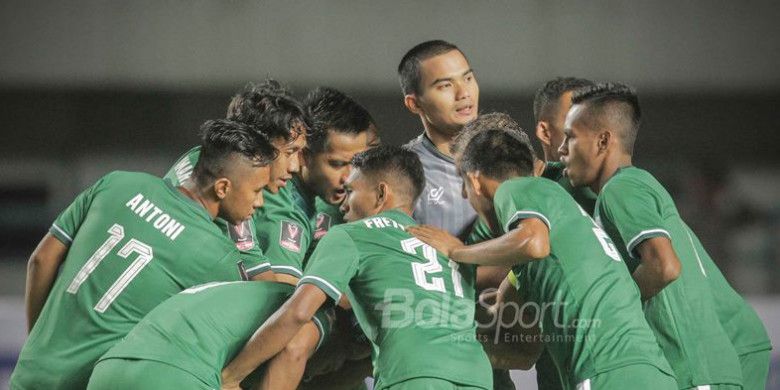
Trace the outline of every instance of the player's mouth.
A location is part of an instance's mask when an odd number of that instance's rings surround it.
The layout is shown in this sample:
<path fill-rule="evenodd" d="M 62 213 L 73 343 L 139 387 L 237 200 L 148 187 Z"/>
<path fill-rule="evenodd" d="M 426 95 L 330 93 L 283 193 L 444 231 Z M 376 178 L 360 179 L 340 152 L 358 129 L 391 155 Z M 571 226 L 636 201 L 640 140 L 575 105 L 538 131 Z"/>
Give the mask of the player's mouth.
<path fill-rule="evenodd" d="M 332 203 L 335 204 L 340 203 L 344 198 L 346 194 L 346 190 L 342 188 L 340 188 L 335 190 L 331 198 Z"/>
<path fill-rule="evenodd" d="M 459 108 L 456 108 L 456 113 L 457 111 L 458 116 L 467 117 L 471 117 L 474 113 L 474 106 L 472 105 L 466 105 L 468 106 L 463 106 Z"/>

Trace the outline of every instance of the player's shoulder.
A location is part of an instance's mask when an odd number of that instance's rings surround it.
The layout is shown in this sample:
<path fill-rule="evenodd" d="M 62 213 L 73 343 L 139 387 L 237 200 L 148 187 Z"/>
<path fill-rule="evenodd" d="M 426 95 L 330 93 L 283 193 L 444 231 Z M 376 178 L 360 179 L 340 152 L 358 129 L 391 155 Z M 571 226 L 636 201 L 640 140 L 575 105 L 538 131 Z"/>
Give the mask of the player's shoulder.
<path fill-rule="evenodd" d="M 425 135 L 421 134 L 416 137 L 410 140 L 405 144 L 401 147 L 405 148 L 414 152 L 419 152 L 425 149 L 424 148 L 423 143 L 424 139 L 423 136 Z"/>
<path fill-rule="evenodd" d="M 658 192 L 662 187 L 656 178 L 652 174 L 645 170 L 634 166 L 630 166 L 621 168 L 610 178 L 602 189 L 600 195 L 603 199 L 615 196 L 621 197 L 633 192 L 642 191 Z"/>
<path fill-rule="evenodd" d="M 161 178 L 144 172 L 120 171 L 113 171 L 103 176 L 99 181 L 104 185 L 110 185 L 115 186 L 119 185 L 124 186 L 142 185 L 146 186 L 151 185 L 163 185 L 164 183 Z"/>
<path fill-rule="evenodd" d="M 496 196 L 510 196 L 518 194 L 521 194 L 526 197 L 535 195 L 536 194 L 552 194 L 562 192 L 566 192 L 555 182 L 546 178 L 540 177 L 527 176 L 525 177 L 518 177 L 507 180 L 500 184 L 496 192 Z"/>

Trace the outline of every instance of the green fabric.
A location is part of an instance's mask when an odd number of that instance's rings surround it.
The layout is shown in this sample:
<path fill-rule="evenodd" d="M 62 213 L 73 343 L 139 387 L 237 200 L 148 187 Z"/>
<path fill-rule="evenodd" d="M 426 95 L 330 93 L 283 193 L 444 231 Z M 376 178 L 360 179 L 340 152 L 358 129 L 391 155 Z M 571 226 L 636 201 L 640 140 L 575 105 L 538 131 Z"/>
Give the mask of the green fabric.
<path fill-rule="evenodd" d="M 768 377 L 771 358 L 771 353 L 768 349 L 763 351 L 753 352 L 739 356 L 743 380 L 743 390 L 765 390 Z"/>
<path fill-rule="evenodd" d="M 375 390 L 485 390 L 489 388 L 473 386 L 462 385 L 438 378 L 421 377 L 411 379 L 389 386 L 385 386 L 379 382 L 375 387 Z"/>
<path fill-rule="evenodd" d="M 636 364 L 622 367 L 602 373 L 590 379 L 580 387 L 584 390 L 622 390 L 626 389 L 639 390 L 677 390 L 677 384 L 674 377 L 660 370 L 656 367 L 644 364 Z"/>
<path fill-rule="evenodd" d="M 88 384 L 87 390 L 135 390 L 144 389 L 167 390 L 200 389 L 207 390 L 215 390 L 219 388 L 210 386 L 189 373 L 172 365 L 154 361 L 114 358 L 100 361 L 96 366 Z"/>
<path fill-rule="evenodd" d="M 125 335 L 150 311 L 167 298 L 189 287 L 211 281 L 241 280 L 239 253 L 234 244 L 223 235 L 203 208 L 157 177 L 141 173 L 113 172 L 82 193 L 55 221 L 50 231 L 69 247 L 60 271 L 38 320 L 23 348 L 11 379 L 15 386 L 52 389 L 84 388 L 96 360 Z"/>
<path fill-rule="evenodd" d="M 245 270 L 248 278 L 270 270 L 270 262 L 263 253 L 259 246 L 253 219 L 247 220 L 238 225 L 233 225 L 218 217 L 215 222 L 226 236 L 232 239 L 241 253 L 241 257 L 244 262 Z M 180 186 L 184 183 L 190 181 L 193 169 L 199 158 L 201 149 L 201 146 L 195 146 L 182 155 L 167 172 L 163 178 L 174 187 Z"/>
<path fill-rule="evenodd" d="M 644 304 L 645 315 L 674 371 L 681 389 L 714 383 L 741 384 L 742 380 L 738 358 L 739 353 L 771 348 L 763 325 L 754 312 L 728 284 L 695 235 L 681 218 L 671 197 L 659 182 L 648 172 L 635 167 L 627 167 L 618 170 L 602 189 L 597 203 L 596 218 L 614 241 L 625 258 L 629 271 L 633 272 L 640 263 L 636 249 L 643 241 L 653 237 L 668 237 L 680 261 L 682 271 L 677 279 Z"/>
<path fill-rule="evenodd" d="M 666 372 L 671 372 L 642 314 L 638 290 L 612 243 L 606 235 L 564 189 L 554 182 L 543 178 L 523 177 L 505 181 L 498 188 L 494 197 L 495 213 L 505 232 L 512 230 L 522 219 L 537 218 L 549 227 L 550 253 L 546 258 L 515 267 L 514 271 L 518 278 L 521 296 L 528 302 L 536 304 L 541 312 L 540 325 L 546 348 L 570 387 L 597 374 L 632 364 L 650 364 Z"/>
<path fill-rule="evenodd" d="M 188 372 L 213 387 L 220 387 L 220 371 L 240 350 L 249 338 L 266 319 L 272 315 L 291 294 L 294 289 L 291 285 L 272 282 L 216 282 L 188 289 L 164 302 L 147 315 L 124 339 L 105 354 L 101 359 L 126 358 L 150 360 L 168 363 Z M 330 328 L 330 320 L 317 315 L 315 321 L 323 336 Z"/>
<path fill-rule="evenodd" d="M 336 206 L 330 205 L 306 191 L 300 177 L 296 176 L 275 194 L 265 191 L 265 203 L 263 209 L 255 213 L 253 218 L 260 247 L 270 260 L 274 272 L 287 274 L 300 278 L 305 265 L 305 261 L 310 255 L 320 238 L 324 236 L 331 227 L 342 222 L 342 217 Z"/>
<path fill-rule="evenodd" d="M 492 383 L 490 365 L 481 345 L 476 341 L 474 315 L 475 300 L 474 295 L 475 267 L 458 265 L 437 253 L 434 249 L 408 234 L 404 227 L 416 224 L 410 216 L 394 209 L 366 219 L 335 227 L 324 237 L 311 257 L 304 276 L 299 284 L 312 284 L 320 288 L 336 303 L 344 293 L 348 296 L 359 324 L 374 347 L 374 376 L 386 386 L 417 377 L 435 377 L 467 385 L 489 388 Z"/>

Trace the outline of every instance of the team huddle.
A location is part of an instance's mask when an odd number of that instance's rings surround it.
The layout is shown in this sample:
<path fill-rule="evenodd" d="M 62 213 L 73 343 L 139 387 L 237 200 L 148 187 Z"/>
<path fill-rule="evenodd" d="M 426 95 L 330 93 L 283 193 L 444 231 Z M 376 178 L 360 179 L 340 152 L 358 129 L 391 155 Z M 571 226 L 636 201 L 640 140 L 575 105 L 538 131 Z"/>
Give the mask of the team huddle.
<path fill-rule="evenodd" d="M 533 109 L 543 160 L 536 157 L 529 135 L 508 114 L 479 112 L 479 85 L 466 57 L 453 43 L 427 40 L 406 52 L 397 68 L 405 107 L 422 120 L 423 133 L 403 147 L 381 145 L 380 130 L 366 108 L 335 88 L 319 87 L 300 101 L 275 80 L 249 85 L 230 100 L 226 118 L 204 122 L 200 142 L 177 159 L 163 178 L 138 172 L 111 172 L 80 194 L 57 218 L 29 259 L 25 299 L 29 334 L 11 378 L 11 389 L 365 389 L 364 378 L 373 376 L 375 390 L 514 389 L 508 370 L 536 368 L 539 389 L 764 389 L 768 374 L 771 344 L 756 312 L 734 291 L 677 210 L 669 193 L 650 173 L 631 164 L 642 114 L 636 92 L 626 85 L 556 77 L 536 92 Z"/>

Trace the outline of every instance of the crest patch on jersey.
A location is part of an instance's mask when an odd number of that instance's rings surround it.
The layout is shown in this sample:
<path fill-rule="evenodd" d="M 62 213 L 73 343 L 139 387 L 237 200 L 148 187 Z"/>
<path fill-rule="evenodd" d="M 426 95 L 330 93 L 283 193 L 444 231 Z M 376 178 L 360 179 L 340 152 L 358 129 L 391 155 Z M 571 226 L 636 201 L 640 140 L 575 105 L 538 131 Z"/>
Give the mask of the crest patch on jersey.
<path fill-rule="evenodd" d="M 313 236 L 316 241 L 326 234 L 329 229 L 331 225 L 331 216 L 325 213 L 319 213 L 316 217 L 315 231 Z"/>
<path fill-rule="evenodd" d="M 302 230 L 301 226 L 296 223 L 288 221 L 281 221 L 280 244 L 285 249 L 298 253 L 300 253 L 301 249 Z"/>
<path fill-rule="evenodd" d="M 246 220 L 237 225 L 229 225 L 228 229 L 230 238 L 233 240 L 236 245 L 237 249 L 244 251 L 251 249 L 254 245 L 254 241 L 252 235 L 251 228 L 249 220 Z"/>

